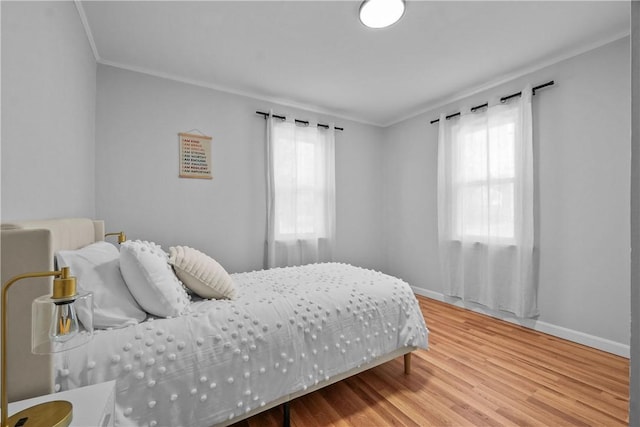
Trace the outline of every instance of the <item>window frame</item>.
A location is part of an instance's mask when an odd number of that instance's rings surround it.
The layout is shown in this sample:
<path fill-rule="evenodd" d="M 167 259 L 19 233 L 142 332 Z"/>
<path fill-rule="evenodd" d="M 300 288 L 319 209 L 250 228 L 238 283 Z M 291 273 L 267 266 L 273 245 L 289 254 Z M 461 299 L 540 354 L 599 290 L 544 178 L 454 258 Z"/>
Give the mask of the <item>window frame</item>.
<path fill-rule="evenodd" d="M 513 205 L 511 210 L 510 235 L 506 236 L 495 235 L 490 237 L 491 242 L 506 246 L 516 245 L 517 240 L 516 219 L 517 201 L 516 186 L 518 178 L 516 167 L 516 147 L 515 134 L 511 132 L 510 144 L 513 148 L 513 154 L 510 159 L 513 166 L 511 175 L 492 178 L 489 163 L 491 162 L 490 137 L 488 136 L 481 142 L 484 146 L 483 151 L 487 164 L 484 176 L 477 178 L 464 180 L 464 174 L 457 174 L 460 178 L 453 181 L 452 186 L 453 199 L 456 200 L 455 207 L 457 211 L 455 216 L 456 220 L 451 230 L 453 241 L 480 243 L 489 243 L 487 235 L 470 232 L 462 233 L 464 220 L 462 213 L 462 195 L 465 190 L 473 188 L 483 188 L 486 193 L 490 188 L 498 185 L 511 184 Z M 471 129 L 467 130 L 462 126 L 459 131 L 454 143 L 458 145 L 458 149 L 460 153 L 459 158 L 464 158 L 461 147 L 466 145 L 464 140 L 465 136 L 477 132 L 484 133 L 489 136 L 491 132 L 488 124 L 486 129 Z M 507 126 L 515 128 L 515 120 L 509 120 L 498 124 L 496 128 Z M 454 164 L 457 171 L 461 170 L 466 165 Z"/>
<path fill-rule="evenodd" d="M 318 226 L 320 222 L 318 211 L 323 210 L 324 206 L 317 201 L 322 201 L 327 190 L 316 178 L 314 183 L 301 184 L 299 179 L 281 182 L 277 180 L 278 175 L 276 171 L 274 178 L 274 201 L 275 205 L 274 216 L 274 240 L 279 241 L 299 241 L 329 238 L 329 231 L 326 224 L 330 220 L 322 214 L 322 222 L 325 226 Z M 282 206 L 281 202 L 283 192 L 289 194 L 296 192 L 298 199 L 300 194 L 308 194 L 312 196 L 314 201 L 314 215 L 311 222 L 313 230 L 308 232 L 299 232 L 301 223 L 299 214 L 293 219 L 295 223 L 290 227 L 282 226 L 284 219 L 279 213 Z M 302 135 L 300 140 L 296 140 L 294 134 L 292 139 L 287 135 L 274 138 L 274 152 L 282 148 L 276 145 L 283 143 L 282 139 L 288 139 L 287 143 L 292 143 L 297 147 L 302 144 L 307 144 L 312 147 L 313 159 L 314 168 L 318 166 L 319 157 L 321 157 L 317 144 L 323 143 L 318 138 L 321 129 L 310 128 L 314 131 L 312 135 Z M 295 162 L 296 168 L 300 167 L 301 159 L 296 157 Z M 278 160 L 277 155 L 274 159 L 274 171 L 277 167 Z M 326 158 L 322 163 L 321 167 L 327 167 Z M 286 228 L 290 228 L 294 231 L 286 232 Z M 313 174 L 317 178 L 317 170 Z M 296 123 L 291 125 L 298 126 Z"/>

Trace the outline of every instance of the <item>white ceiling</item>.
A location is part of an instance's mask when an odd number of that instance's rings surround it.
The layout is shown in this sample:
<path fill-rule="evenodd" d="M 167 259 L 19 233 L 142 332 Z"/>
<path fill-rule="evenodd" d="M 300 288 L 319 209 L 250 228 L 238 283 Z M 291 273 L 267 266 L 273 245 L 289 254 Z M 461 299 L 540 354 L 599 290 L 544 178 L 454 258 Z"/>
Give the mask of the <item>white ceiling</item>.
<path fill-rule="evenodd" d="M 403 18 L 390 28 L 377 30 L 367 29 L 358 20 L 359 1 L 122 1 L 81 1 L 78 5 L 99 62 L 144 72 L 368 123 L 386 126 L 479 88 L 485 88 L 629 34 L 629 1 L 520 1 L 502 2 L 480 1 L 409 1 Z"/>

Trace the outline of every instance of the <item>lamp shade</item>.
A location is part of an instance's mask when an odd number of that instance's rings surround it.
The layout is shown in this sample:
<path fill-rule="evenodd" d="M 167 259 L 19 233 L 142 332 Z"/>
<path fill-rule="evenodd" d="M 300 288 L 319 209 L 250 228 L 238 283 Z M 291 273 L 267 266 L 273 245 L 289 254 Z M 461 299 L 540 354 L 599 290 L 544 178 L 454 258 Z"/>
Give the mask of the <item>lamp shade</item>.
<path fill-rule="evenodd" d="M 44 295 L 34 300 L 32 304 L 32 353 L 37 354 L 48 354 L 66 351 L 85 344 L 92 339 L 93 331 L 93 295 L 89 292 L 77 293 L 73 299 L 61 300 L 48 295 Z"/>
<path fill-rule="evenodd" d="M 361 4 L 359 14 L 361 22 L 366 26 L 372 28 L 385 28 L 395 23 L 403 16 L 405 9 L 405 0 L 366 0 Z"/>

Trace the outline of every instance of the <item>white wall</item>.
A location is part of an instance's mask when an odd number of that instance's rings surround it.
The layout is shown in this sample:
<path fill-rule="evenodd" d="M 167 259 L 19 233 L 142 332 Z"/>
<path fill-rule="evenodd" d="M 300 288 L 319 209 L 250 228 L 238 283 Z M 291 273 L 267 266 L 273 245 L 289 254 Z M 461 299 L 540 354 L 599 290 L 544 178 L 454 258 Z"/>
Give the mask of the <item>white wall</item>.
<path fill-rule="evenodd" d="M 524 77 L 390 127 L 385 132 L 387 165 L 385 182 L 387 261 L 388 271 L 433 296 L 442 293 L 438 266 L 437 229 L 437 125 L 428 124 L 442 112 L 454 113 L 464 106 L 478 105 L 491 98 L 516 92 L 527 82 L 534 85 L 555 79 L 556 85 L 534 96 L 534 146 L 538 191 L 538 246 L 540 253 L 539 298 L 540 318 L 536 326 L 562 333 L 563 327 L 582 336 L 583 341 L 624 354 L 629 343 L 630 223 L 629 181 L 630 165 L 630 128 L 629 42 L 627 38 L 534 72 Z"/>
<path fill-rule="evenodd" d="M 211 255 L 231 272 L 259 269 L 263 267 L 266 217 L 265 150 L 265 120 L 254 112 L 273 108 L 275 112 L 309 120 L 332 121 L 346 129 L 336 135 L 337 239 L 336 260 L 378 269 L 384 259 L 384 248 L 381 231 L 382 137 L 378 128 L 269 104 L 265 102 L 99 64 L 97 81 L 96 140 L 96 216 L 105 219 L 109 229 L 126 231 L 129 237 L 154 240 L 167 248 L 172 245 L 189 245 Z M 213 180 L 178 179 L 178 133 L 194 129 L 212 136 Z"/>
<path fill-rule="evenodd" d="M 4 221 L 70 216 L 93 216 L 95 212 L 94 175 L 95 78 L 96 64 L 77 11 L 73 2 L 1 2 L 2 83 L 1 180 L 1 216 Z"/>

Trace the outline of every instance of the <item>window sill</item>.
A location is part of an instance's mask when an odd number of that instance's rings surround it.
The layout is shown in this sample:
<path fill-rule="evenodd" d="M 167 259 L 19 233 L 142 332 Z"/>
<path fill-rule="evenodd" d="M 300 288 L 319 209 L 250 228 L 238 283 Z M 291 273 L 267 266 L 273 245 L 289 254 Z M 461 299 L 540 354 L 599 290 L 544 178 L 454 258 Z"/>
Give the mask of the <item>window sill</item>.
<path fill-rule="evenodd" d="M 282 243 L 293 243 L 300 242 L 328 240 L 328 238 L 326 237 L 320 237 L 312 235 L 305 235 L 301 236 L 289 237 L 284 237 L 280 236 L 275 238 L 275 242 Z"/>
<path fill-rule="evenodd" d="M 503 249 L 517 249 L 518 245 L 511 240 L 495 241 L 491 243 L 475 240 L 459 240 L 456 239 L 448 241 L 453 245 L 465 247 L 467 248 L 474 247 L 478 248 L 483 247 L 491 247 Z"/>

